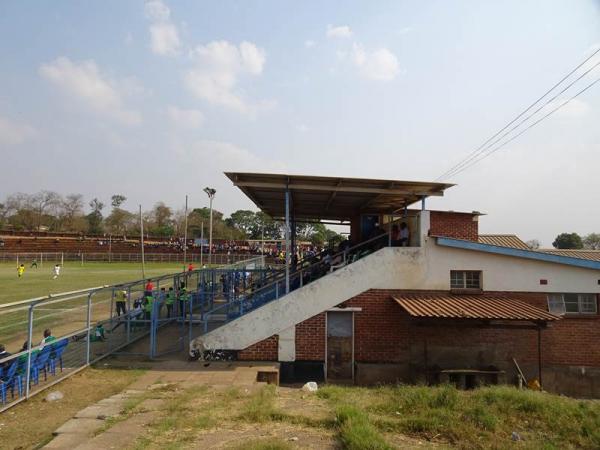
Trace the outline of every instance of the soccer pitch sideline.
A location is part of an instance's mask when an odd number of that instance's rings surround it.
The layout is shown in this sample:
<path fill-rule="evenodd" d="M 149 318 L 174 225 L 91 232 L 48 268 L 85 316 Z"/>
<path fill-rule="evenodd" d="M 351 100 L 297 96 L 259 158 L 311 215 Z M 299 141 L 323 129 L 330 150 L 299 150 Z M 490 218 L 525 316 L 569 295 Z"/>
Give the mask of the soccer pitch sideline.
<path fill-rule="evenodd" d="M 26 269 L 22 277 L 18 279 L 16 263 L 0 263 L 0 304 L 9 303 L 47 295 L 99 286 L 139 280 L 142 278 L 141 263 L 120 263 L 90 262 L 83 265 L 77 262 L 66 262 L 61 269 L 60 275 L 57 279 L 53 279 L 53 263 L 44 263 L 43 267 L 29 268 L 29 262 L 25 264 Z M 185 268 L 181 263 L 146 263 L 146 277 L 153 277 L 181 271 Z"/>

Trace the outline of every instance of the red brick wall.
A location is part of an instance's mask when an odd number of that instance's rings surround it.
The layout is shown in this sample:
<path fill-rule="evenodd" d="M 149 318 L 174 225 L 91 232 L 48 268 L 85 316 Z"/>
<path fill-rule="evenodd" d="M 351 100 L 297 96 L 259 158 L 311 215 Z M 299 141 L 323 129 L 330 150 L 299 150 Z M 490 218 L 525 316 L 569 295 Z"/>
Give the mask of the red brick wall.
<path fill-rule="evenodd" d="M 238 352 L 238 360 L 257 361 L 278 361 L 278 335 L 274 335 L 270 337 Z"/>
<path fill-rule="evenodd" d="M 430 229 L 429 234 L 433 236 L 441 236 L 476 241 L 478 240 L 478 225 L 477 216 L 467 213 L 461 213 L 438 211 L 430 211 Z"/>
<path fill-rule="evenodd" d="M 326 313 L 322 313 L 296 325 L 296 339 L 295 343 L 296 355 L 296 360 L 303 361 L 325 361 L 325 341 L 326 337 L 325 320 Z"/>
<path fill-rule="evenodd" d="M 463 326 L 444 325 L 419 327 L 390 296 L 408 291 L 371 289 L 345 302 L 345 306 L 363 308 L 355 314 L 355 358 L 356 362 L 406 363 L 423 357 L 425 337 L 428 346 L 435 347 L 475 348 L 490 345 L 509 365 L 513 356 L 521 363 L 537 364 L 537 330 L 471 328 Z M 600 367 L 600 315 L 569 317 L 553 323 L 542 331 L 542 360 L 544 366 L 573 365 Z M 300 361 L 325 361 L 325 312 L 314 317 L 296 325 L 296 359 Z M 238 358 L 245 360 L 278 360 L 278 336 L 273 336 L 240 352 Z M 547 309 L 546 293 L 493 293 L 524 301 L 543 309 Z M 426 291 L 410 291 L 416 293 L 431 293 Z"/>

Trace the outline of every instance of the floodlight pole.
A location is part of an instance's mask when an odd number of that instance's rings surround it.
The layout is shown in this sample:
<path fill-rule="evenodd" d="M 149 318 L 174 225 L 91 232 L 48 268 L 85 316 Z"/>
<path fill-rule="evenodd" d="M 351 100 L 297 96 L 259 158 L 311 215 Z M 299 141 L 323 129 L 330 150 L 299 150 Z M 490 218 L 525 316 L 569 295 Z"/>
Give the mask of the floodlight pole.
<path fill-rule="evenodd" d="M 140 240 L 141 248 L 142 270 L 142 274 L 144 280 L 145 278 L 145 267 L 144 246 L 144 230 L 143 225 L 142 210 L 141 203 L 139 206 L 140 229 Z"/>
<path fill-rule="evenodd" d="M 209 197 L 210 208 L 209 237 L 209 257 L 208 261 L 209 267 L 212 263 L 212 243 L 213 221 L 213 208 L 212 206 L 214 197 L 216 193 L 216 190 L 212 188 L 207 187 L 203 190 Z"/>
<path fill-rule="evenodd" d="M 286 188 L 285 195 L 285 242 L 286 246 L 285 261 L 285 280 L 286 294 L 289 293 L 290 287 L 290 266 L 291 260 L 290 229 L 290 193 L 289 188 Z"/>
<path fill-rule="evenodd" d="M 201 225 L 201 234 L 200 241 L 201 239 L 200 250 L 200 266 L 202 269 L 203 265 L 203 249 L 204 231 L 204 223 L 202 220 Z"/>
<path fill-rule="evenodd" d="M 185 209 L 184 230 L 184 248 L 183 246 L 184 252 L 184 262 L 183 260 L 184 266 L 183 271 L 187 270 L 186 269 L 187 257 L 187 242 L 188 220 L 188 195 L 186 195 L 185 198 Z"/>

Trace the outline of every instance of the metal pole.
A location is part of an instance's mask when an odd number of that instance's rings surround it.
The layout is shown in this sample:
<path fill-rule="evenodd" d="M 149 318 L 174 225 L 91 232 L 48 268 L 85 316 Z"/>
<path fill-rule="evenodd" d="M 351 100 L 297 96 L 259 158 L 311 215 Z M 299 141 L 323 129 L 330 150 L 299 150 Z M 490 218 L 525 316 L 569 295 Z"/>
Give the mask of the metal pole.
<path fill-rule="evenodd" d="M 264 223 L 261 230 L 261 255 L 264 256 Z"/>
<path fill-rule="evenodd" d="M 112 262 L 111 254 L 112 248 L 112 236 L 113 235 L 109 234 L 109 254 L 108 256 L 109 262 Z"/>
<path fill-rule="evenodd" d="M 210 196 L 210 216 L 209 221 L 210 219 L 209 228 L 209 266 L 211 265 L 212 261 L 212 243 L 213 223 L 213 207 L 212 209 L 213 196 Z"/>
<path fill-rule="evenodd" d="M 64 252 L 61 252 L 61 266 L 65 265 L 64 264 Z"/>
<path fill-rule="evenodd" d="M 91 327 L 91 311 L 92 305 L 91 298 L 92 294 L 91 291 L 88 295 L 87 308 L 87 315 L 86 322 L 87 330 L 86 353 L 86 365 L 89 365 L 90 361 Z"/>
<path fill-rule="evenodd" d="M 291 252 L 290 243 L 290 194 L 289 189 L 286 189 L 285 196 L 285 241 L 286 245 L 285 264 L 285 278 L 286 294 L 289 293 L 290 283 L 290 250 Z"/>
<path fill-rule="evenodd" d="M 538 378 L 540 386 L 541 387 L 543 386 L 542 381 L 542 355 L 541 336 L 542 328 L 538 324 Z"/>
<path fill-rule="evenodd" d="M 201 225 L 201 236 L 200 255 L 200 266 L 202 269 L 203 265 L 203 248 L 204 230 L 204 223 L 202 220 Z"/>
<path fill-rule="evenodd" d="M 188 195 L 186 195 L 185 198 L 185 210 L 184 231 L 184 259 L 183 263 L 184 267 L 183 270 L 185 271 L 186 269 L 187 257 L 187 242 L 188 220 Z"/>
<path fill-rule="evenodd" d="M 31 304 L 29 309 L 28 326 L 28 353 L 27 357 L 26 380 L 26 398 L 29 398 L 30 389 L 31 367 L 31 356 L 32 356 L 31 352 L 32 348 L 33 320 L 33 311 L 35 304 Z"/>
<path fill-rule="evenodd" d="M 143 227 L 142 208 L 140 203 L 139 207 L 140 227 L 141 254 L 142 264 L 142 276 L 145 280 L 145 268 L 144 247 L 144 231 Z"/>

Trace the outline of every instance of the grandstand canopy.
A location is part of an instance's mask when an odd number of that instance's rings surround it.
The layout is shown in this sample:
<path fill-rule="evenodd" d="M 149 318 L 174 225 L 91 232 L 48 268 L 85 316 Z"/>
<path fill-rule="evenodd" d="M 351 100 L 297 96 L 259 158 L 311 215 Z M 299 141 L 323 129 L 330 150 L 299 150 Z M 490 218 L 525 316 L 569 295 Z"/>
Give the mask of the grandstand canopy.
<path fill-rule="evenodd" d="M 443 196 L 444 190 L 454 185 L 443 183 L 353 178 L 253 173 L 226 172 L 227 177 L 238 187 L 264 212 L 274 218 L 285 218 L 285 197 L 286 189 L 290 191 L 293 215 L 296 219 L 317 220 L 334 220 L 347 221 L 361 213 L 390 214 L 399 211 L 424 198 L 431 196 Z"/>

